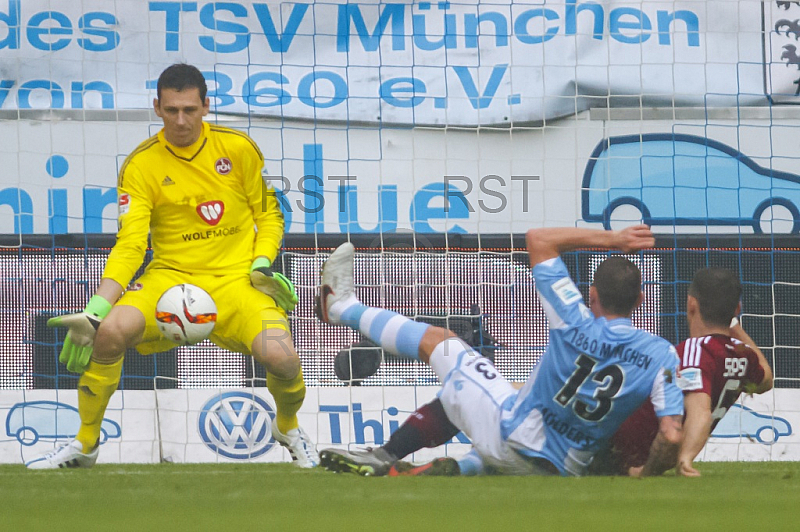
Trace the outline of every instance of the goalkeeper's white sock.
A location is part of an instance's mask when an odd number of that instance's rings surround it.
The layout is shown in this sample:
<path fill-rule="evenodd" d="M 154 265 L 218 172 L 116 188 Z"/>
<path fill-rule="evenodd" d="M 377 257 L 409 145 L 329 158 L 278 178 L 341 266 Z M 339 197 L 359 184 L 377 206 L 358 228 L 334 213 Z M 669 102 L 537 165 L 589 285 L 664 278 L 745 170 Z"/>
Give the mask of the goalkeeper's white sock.
<path fill-rule="evenodd" d="M 419 360 L 419 345 L 429 325 L 414 321 L 393 311 L 366 306 L 353 296 L 346 300 L 337 302 L 332 305 L 330 310 L 332 314 L 336 305 L 343 305 L 336 310 L 340 317 L 338 321 L 358 331 L 363 335 L 392 354 L 412 359 Z"/>

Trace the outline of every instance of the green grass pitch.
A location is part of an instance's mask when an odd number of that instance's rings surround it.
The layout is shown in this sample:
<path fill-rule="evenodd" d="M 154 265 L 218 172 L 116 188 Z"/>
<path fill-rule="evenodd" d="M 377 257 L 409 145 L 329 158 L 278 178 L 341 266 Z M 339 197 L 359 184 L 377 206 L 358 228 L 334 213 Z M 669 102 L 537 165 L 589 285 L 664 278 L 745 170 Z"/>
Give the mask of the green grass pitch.
<path fill-rule="evenodd" d="M 289 464 L 147 465 L 101 465 L 89 470 L 27 471 L 22 466 L 0 465 L 0 531 L 156 531 L 209 530 L 229 532 L 256 530 L 286 530 L 323 531 L 400 530 L 411 532 L 457 530 L 588 530 L 800 530 L 800 462 L 736 463 L 698 463 L 703 478 L 687 479 L 668 474 L 663 477 L 641 480 L 622 478 L 538 478 L 534 477 L 412 478 L 367 478 L 318 470 L 301 470 Z"/>

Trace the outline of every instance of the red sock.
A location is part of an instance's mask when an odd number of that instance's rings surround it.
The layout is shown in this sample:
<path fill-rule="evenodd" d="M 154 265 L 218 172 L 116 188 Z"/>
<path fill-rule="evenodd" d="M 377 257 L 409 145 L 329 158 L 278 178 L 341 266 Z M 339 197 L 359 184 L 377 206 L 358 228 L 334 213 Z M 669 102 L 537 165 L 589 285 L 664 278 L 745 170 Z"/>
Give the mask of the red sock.
<path fill-rule="evenodd" d="M 409 417 L 391 436 L 388 442 L 382 447 L 398 460 L 424 447 L 436 447 L 447 442 L 460 432 L 449 420 L 439 399 L 436 399 L 430 403 L 422 406 Z"/>

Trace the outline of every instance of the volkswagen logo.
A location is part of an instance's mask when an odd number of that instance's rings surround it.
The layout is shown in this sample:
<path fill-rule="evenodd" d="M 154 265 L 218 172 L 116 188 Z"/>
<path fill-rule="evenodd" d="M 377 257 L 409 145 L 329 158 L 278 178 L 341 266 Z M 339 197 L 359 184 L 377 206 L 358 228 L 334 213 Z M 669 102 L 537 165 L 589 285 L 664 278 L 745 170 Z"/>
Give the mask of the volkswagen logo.
<path fill-rule="evenodd" d="M 226 457 L 236 459 L 248 459 L 258 457 L 269 451 L 275 443 L 271 436 L 271 425 L 275 415 L 270 405 L 260 397 L 252 393 L 235 391 L 223 393 L 212 397 L 202 408 L 198 422 L 198 427 L 202 440 L 211 451 Z"/>

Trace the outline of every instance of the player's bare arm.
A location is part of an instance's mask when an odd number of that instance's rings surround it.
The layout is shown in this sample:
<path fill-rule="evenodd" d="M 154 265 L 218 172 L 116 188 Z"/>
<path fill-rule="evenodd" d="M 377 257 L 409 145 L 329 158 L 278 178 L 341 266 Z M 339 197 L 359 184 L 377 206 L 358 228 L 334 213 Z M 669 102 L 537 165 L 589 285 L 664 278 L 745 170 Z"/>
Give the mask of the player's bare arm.
<path fill-rule="evenodd" d="M 711 397 L 704 392 L 685 393 L 684 398 L 685 417 L 684 424 L 684 437 L 678 459 L 677 474 L 684 476 L 700 476 L 700 472 L 693 467 L 693 462 L 706 443 L 710 435 L 713 420 L 712 413 Z"/>
<path fill-rule="evenodd" d="M 94 294 L 102 297 L 112 304 L 114 304 L 121 296 L 124 290 L 123 286 L 113 279 L 107 278 L 102 278 L 95 293 Z"/>
<path fill-rule="evenodd" d="M 659 431 L 651 446 L 647 462 L 640 471 L 632 472 L 633 476 L 645 477 L 646 476 L 658 476 L 675 466 L 681 444 L 683 437 L 682 420 L 682 416 L 675 415 L 673 416 L 666 416 L 659 418 Z"/>
<path fill-rule="evenodd" d="M 628 252 L 651 248 L 655 243 L 655 239 L 648 225 L 636 225 L 617 231 L 611 231 L 580 228 L 545 228 L 529 230 L 526 235 L 526 244 L 529 255 L 531 266 L 559 256 L 561 253 L 583 248 L 590 248 L 613 249 Z"/>
<path fill-rule="evenodd" d="M 755 342 L 746 332 L 742 327 L 738 319 L 734 318 L 734 322 L 730 329 L 730 335 L 748 345 L 756 354 L 759 360 L 760 365 L 764 371 L 764 379 L 759 383 L 750 383 L 745 385 L 743 392 L 760 394 L 773 389 L 773 373 L 762 351 L 758 347 Z"/>

